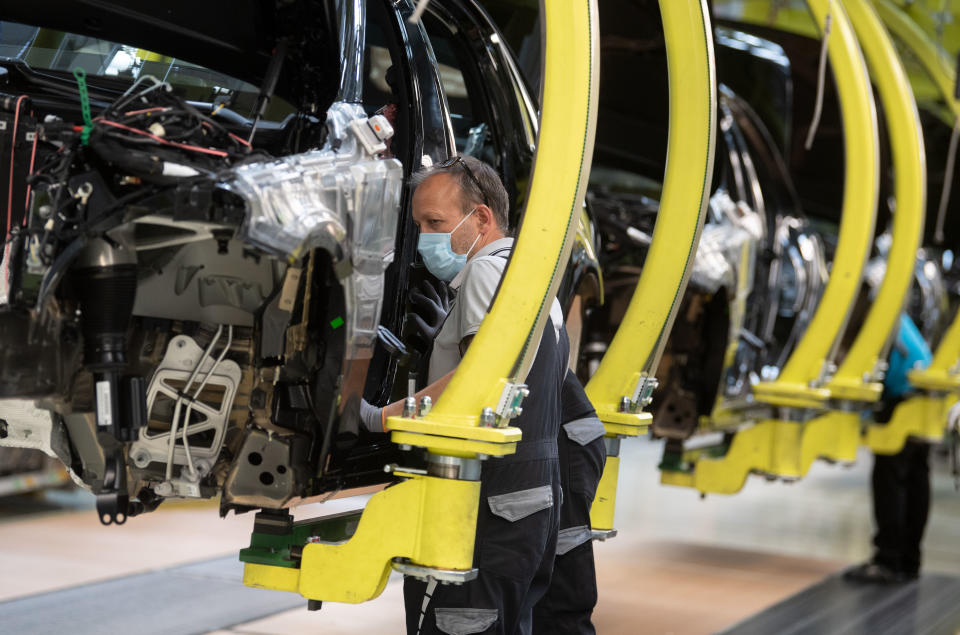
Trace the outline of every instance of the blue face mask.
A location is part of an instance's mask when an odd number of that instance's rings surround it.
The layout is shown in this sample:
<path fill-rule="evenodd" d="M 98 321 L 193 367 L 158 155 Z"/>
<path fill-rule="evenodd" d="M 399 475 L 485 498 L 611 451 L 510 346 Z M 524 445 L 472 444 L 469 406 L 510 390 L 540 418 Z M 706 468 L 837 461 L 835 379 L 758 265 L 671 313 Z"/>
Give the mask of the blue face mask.
<path fill-rule="evenodd" d="M 445 233 L 431 233 L 421 232 L 418 241 L 418 250 L 428 270 L 435 276 L 441 280 L 449 282 L 462 270 L 466 263 L 468 254 L 480 239 L 480 233 L 465 254 L 457 254 L 452 250 L 451 241 L 452 234 L 476 211 L 472 210 L 468 215 L 463 218 L 451 232 Z"/>

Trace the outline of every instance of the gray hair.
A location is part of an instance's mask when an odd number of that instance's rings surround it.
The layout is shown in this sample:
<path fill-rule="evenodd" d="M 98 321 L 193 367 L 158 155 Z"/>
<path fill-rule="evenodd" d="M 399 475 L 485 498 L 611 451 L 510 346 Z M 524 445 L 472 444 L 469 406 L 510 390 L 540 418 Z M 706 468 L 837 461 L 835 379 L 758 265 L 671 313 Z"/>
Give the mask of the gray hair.
<path fill-rule="evenodd" d="M 461 191 L 462 213 L 467 214 L 478 204 L 485 204 L 492 210 L 495 221 L 500 230 L 507 234 L 509 230 L 509 196 L 496 171 L 488 163 L 471 156 L 464 155 L 460 158 L 472 172 L 482 189 L 478 185 L 464 168 L 456 163 L 446 168 L 435 166 L 421 168 L 410 177 L 409 182 L 414 189 L 435 174 L 446 173 L 455 179 Z"/>

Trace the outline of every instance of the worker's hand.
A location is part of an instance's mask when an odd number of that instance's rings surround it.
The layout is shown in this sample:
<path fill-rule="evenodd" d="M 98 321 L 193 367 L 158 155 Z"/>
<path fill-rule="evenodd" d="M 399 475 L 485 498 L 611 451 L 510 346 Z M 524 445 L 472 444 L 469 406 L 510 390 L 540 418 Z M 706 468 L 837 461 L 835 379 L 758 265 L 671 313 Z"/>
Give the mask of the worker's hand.
<path fill-rule="evenodd" d="M 429 347 L 439 331 L 450 309 L 450 293 L 446 284 L 439 282 L 435 285 L 427 280 L 423 280 L 418 287 L 411 289 L 409 297 L 412 310 L 408 317 L 415 327 L 415 335 Z"/>
<path fill-rule="evenodd" d="M 360 408 L 360 419 L 365 429 L 370 432 L 382 433 L 385 432 L 383 424 L 383 409 L 372 405 L 364 399 L 361 399 Z"/>

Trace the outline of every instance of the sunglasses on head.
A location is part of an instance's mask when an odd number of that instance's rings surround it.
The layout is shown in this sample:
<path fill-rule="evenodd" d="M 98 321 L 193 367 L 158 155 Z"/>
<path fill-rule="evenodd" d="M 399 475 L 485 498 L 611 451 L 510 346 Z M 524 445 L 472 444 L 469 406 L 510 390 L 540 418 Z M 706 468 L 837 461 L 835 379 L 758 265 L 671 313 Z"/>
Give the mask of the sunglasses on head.
<path fill-rule="evenodd" d="M 483 199 L 483 203 L 489 207 L 489 203 L 487 195 L 479 180 L 474 173 L 460 155 L 457 155 L 437 164 L 436 167 L 440 169 L 446 169 L 458 164 L 462 167 L 468 176 L 474 183 L 480 192 Z"/>

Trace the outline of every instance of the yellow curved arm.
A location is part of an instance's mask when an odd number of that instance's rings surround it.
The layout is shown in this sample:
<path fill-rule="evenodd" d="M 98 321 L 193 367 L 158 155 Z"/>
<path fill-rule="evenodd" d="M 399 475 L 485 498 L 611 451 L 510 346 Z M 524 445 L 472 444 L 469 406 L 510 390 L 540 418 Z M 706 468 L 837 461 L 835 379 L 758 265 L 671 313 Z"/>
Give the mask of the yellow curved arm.
<path fill-rule="evenodd" d="M 885 276 L 874 301 L 847 355 L 827 387 L 834 398 L 865 401 L 877 401 L 882 391 L 882 384 L 874 379 L 876 367 L 892 331 L 896 325 L 911 285 L 917 252 L 922 240 L 925 213 L 926 171 L 921 124 L 907 76 L 888 35 L 876 13 L 866 0 L 842 0 L 862 47 L 883 107 L 892 153 L 896 207 L 893 217 L 893 241 L 887 260 Z"/>
<path fill-rule="evenodd" d="M 600 417 L 608 426 L 618 419 L 622 397 L 635 399 L 638 384 L 656 368 L 688 280 L 708 201 L 713 169 L 716 123 L 716 79 L 713 50 L 712 30 L 705 0 L 659 0 L 665 38 L 669 79 L 669 117 L 668 148 L 662 195 L 651 247 L 629 307 L 599 367 L 585 388 Z"/>
<path fill-rule="evenodd" d="M 942 391 L 955 392 L 960 390 L 960 349 L 960 314 L 959 312 L 943 337 L 934 354 L 931 364 L 927 368 L 908 371 L 908 381 L 916 388 L 937 392 Z"/>
<path fill-rule="evenodd" d="M 960 117 L 960 101 L 953 98 L 955 72 L 951 60 L 947 59 L 940 48 L 930 38 L 912 19 L 892 2 L 888 0 L 871 0 L 879 16 L 890 33 L 904 44 L 917 59 L 934 82 L 954 116 Z"/>
<path fill-rule="evenodd" d="M 917 24 L 947 57 L 955 57 L 960 49 L 960 3 L 956 0 L 895 0 L 895 4 Z"/>
<path fill-rule="evenodd" d="M 818 25 L 824 25 L 828 14 L 832 16 L 832 31 L 829 36 L 828 53 L 837 88 L 844 130 L 845 168 L 842 214 L 837 247 L 829 281 L 812 320 L 776 381 L 759 383 L 754 389 L 759 401 L 782 406 L 816 407 L 829 397 L 829 391 L 820 386 L 859 289 L 863 268 L 871 247 L 878 197 L 878 159 L 879 155 L 876 111 L 866 69 L 852 28 L 844 10 L 837 0 L 807 0 Z"/>
<path fill-rule="evenodd" d="M 577 0 L 561 2 L 540 2 L 546 28 L 544 94 L 535 163 L 529 199 L 511 261 L 491 309 L 450 382 L 430 413 L 416 422 L 428 427 L 431 422 L 461 428 L 477 427 L 482 409 L 496 407 L 508 379 L 522 382 L 529 369 L 575 235 L 575 225 L 583 200 L 592 158 L 598 84 L 598 22 L 595 0 Z M 405 430 L 402 418 L 389 418 L 388 429 Z"/>
<path fill-rule="evenodd" d="M 890 32 L 905 45 L 921 64 L 934 82 L 952 113 L 960 120 L 960 101 L 954 98 L 955 71 L 934 42 L 912 19 L 893 3 L 888 0 L 872 0 L 879 15 Z M 918 388 L 932 390 L 955 390 L 960 387 L 960 371 L 957 367 L 960 360 L 960 313 L 958 313 L 939 344 L 929 367 L 925 369 L 910 371 L 908 377 L 911 383 Z"/>

